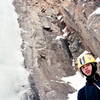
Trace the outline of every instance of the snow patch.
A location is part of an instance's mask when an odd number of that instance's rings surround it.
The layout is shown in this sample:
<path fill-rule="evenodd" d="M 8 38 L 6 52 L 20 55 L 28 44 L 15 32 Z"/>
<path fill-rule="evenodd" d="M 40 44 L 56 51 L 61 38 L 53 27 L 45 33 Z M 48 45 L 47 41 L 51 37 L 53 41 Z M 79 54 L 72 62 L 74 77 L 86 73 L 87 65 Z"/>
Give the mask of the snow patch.
<path fill-rule="evenodd" d="M 66 38 L 62 35 L 58 36 L 57 36 L 55 40 L 65 39 Z"/>
<path fill-rule="evenodd" d="M 100 14 L 100 7 L 98 7 L 94 12 L 89 15 L 88 19 L 90 19 L 91 16 Z"/>
<path fill-rule="evenodd" d="M 86 54 L 90 53 L 90 52 L 86 50 L 78 57 L 81 57 Z"/>
<path fill-rule="evenodd" d="M 100 58 L 98 56 L 96 59 L 97 64 L 98 63 L 100 62 Z"/>
<path fill-rule="evenodd" d="M 64 16 L 60 15 L 56 18 L 59 20 Z"/>
<path fill-rule="evenodd" d="M 67 100 L 77 100 L 77 94 L 78 90 L 84 86 L 86 81 L 84 77 L 81 77 L 83 76 L 79 73 L 81 72 L 76 72 L 76 75 L 67 77 L 64 77 L 60 80 L 62 80 L 66 83 L 68 83 L 77 90 L 75 93 L 71 94 L 68 95 L 69 99 Z"/>

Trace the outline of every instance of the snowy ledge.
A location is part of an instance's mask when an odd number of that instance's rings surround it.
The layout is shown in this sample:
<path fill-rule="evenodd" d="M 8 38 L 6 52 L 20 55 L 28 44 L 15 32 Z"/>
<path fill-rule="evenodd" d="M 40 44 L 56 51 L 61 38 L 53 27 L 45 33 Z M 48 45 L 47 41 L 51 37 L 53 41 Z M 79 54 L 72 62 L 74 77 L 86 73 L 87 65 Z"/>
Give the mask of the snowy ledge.
<path fill-rule="evenodd" d="M 99 15 L 100 13 L 100 7 L 98 7 L 95 11 L 88 16 L 88 19 L 92 18 L 90 17 L 94 15 Z"/>

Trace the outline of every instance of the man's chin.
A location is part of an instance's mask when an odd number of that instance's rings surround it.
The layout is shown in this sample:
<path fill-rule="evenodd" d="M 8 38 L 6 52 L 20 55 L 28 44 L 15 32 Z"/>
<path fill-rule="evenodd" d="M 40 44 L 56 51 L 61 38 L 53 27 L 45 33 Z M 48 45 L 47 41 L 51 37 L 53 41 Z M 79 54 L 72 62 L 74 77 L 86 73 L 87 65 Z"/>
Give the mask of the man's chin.
<path fill-rule="evenodd" d="M 86 74 L 87 77 L 91 76 L 91 72 L 90 74 Z"/>

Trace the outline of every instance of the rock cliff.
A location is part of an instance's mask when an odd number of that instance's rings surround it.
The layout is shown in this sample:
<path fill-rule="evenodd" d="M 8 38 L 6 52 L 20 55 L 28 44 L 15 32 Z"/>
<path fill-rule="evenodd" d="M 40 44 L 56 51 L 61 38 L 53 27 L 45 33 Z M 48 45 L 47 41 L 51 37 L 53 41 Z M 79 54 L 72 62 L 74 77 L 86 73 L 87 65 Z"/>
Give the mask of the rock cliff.
<path fill-rule="evenodd" d="M 99 9 L 100 4 L 99 0 L 46 0 L 13 0 L 13 4 L 18 15 L 18 21 L 20 29 L 22 40 L 22 45 L 21 45 L 23 57 L 24 57 L 24 65 L 26 69 L 30 72 L 29 80 L 30 82 L 31 88 L 30 92 L 26 93 L 29 97 L 31 99 L 25 99 L 28 100 L 67 100 L 67 97 L 68 93 L 72 93 L 76 90 L 75 89 L 71 87 L 68 83 L 66 84 L 61 81 L 62 76 L 70 76 L 75 74 L 75 70 L 72 66 L 72 60 L 74 59 L 81 53 L 86 49 L 92 52 L 96 57 L 99 56 L 100 58 L 100 51 L 99 53 L 100 47 L 100 7 Z"/>

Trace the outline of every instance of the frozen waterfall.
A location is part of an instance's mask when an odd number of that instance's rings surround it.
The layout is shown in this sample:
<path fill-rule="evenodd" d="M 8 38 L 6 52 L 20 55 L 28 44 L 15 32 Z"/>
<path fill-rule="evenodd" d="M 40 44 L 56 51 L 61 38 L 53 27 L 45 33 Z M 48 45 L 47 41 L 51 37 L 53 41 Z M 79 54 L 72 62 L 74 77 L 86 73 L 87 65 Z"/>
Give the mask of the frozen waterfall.
<path fill-rule="evenodd" d="M 24 69 L 22 65 L 23 61 L 23 58 L 20 51 L 21 39 L 19 31 L 19 27 L 17 21 L 17 16 L 14 10 L 14 8 L 12 4 L 13 1 L 11 0 L 0 0 L 0 100 L 22 100 L 21 97 L 22 94 L 29 88 L 28 77 L 28 72 Z"/>

